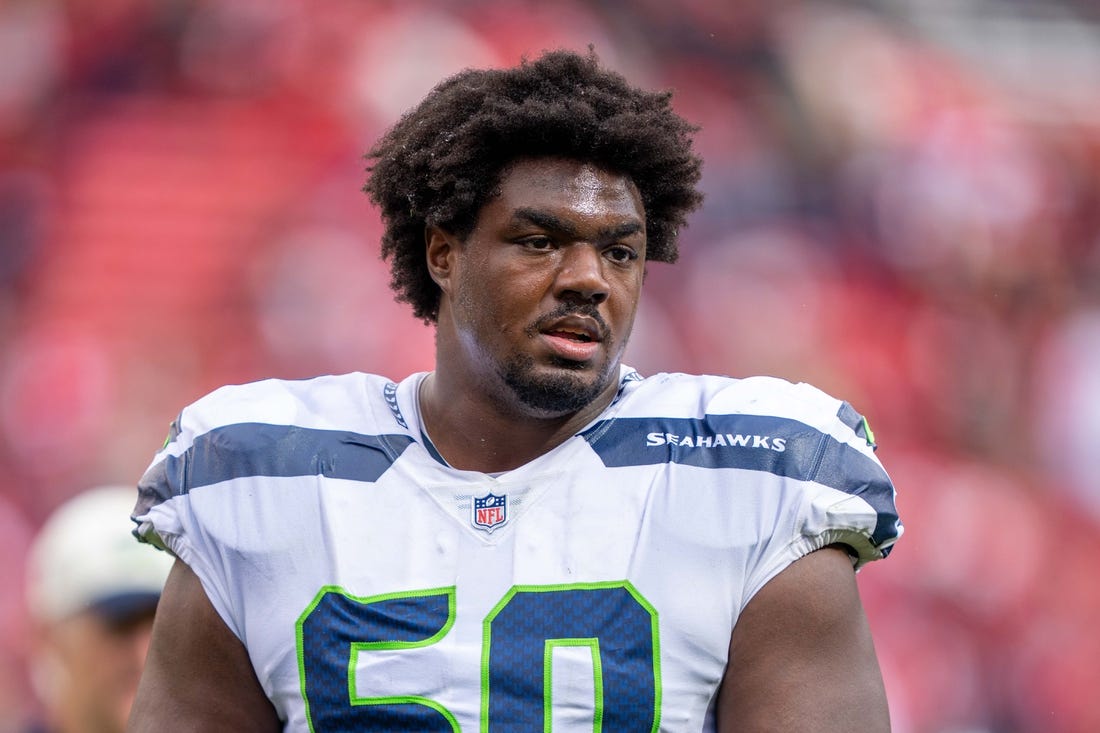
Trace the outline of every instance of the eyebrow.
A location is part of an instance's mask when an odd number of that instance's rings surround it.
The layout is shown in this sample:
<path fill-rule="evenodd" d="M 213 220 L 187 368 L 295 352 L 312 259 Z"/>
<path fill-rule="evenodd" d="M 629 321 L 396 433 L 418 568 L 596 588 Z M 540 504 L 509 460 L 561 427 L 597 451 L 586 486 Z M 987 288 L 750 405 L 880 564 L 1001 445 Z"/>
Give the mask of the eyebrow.
<path fill-rule="evenodd" d="M 545 211 L 526 207 L 515 210 L 513 219 L 521 219 L 547 230 L 559 232 L 567 236 L 575 237 L 579 236 L 579 231 L 572 223 Z M 600 241 L 606 241 L 620 239 L 643 231 L 643 224 L 639 221 L 633 221 L 616 226 L 599 230 L 596 237 Z"/>

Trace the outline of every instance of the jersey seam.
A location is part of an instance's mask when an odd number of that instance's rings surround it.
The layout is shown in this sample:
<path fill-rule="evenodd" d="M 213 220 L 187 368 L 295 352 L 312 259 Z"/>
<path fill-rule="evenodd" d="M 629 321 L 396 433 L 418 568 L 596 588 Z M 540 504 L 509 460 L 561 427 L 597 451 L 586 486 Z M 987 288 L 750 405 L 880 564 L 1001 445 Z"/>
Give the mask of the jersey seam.
<path fill-rule="evenodd" d="M 819 438 L 817 447 L 807 476 L 807 480 L 816 481 L 819 470 L 827 449 L 830 437 L 827 432 L 822 431 Z"/>

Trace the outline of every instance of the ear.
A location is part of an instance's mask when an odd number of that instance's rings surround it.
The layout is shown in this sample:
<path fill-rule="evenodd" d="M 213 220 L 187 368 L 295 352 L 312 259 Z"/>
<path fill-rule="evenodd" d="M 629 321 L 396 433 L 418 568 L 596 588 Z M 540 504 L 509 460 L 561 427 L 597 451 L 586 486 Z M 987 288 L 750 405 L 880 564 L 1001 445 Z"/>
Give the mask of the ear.
<path fill-rule="evenodd" d="M 454 235 L 437 226 L 430 225 L 425 228 L 426 253 L 427 265 L 430 275 L 435 282 L 444 292 L 449 293 L 454 274 L 456 259 L 459 248 L 459 242 Z"/>

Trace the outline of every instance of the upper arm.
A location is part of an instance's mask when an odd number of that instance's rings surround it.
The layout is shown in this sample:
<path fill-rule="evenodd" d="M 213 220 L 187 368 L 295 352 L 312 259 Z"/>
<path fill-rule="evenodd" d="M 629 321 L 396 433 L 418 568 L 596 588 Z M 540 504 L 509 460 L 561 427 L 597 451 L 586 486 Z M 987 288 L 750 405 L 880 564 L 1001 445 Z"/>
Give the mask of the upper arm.
<path fill-rule="evenodd" d="M 197 576 L 185 563 L 177 559 L 167 580 L 156 614 L 147 660 L 131 713 L 128 729 L 131 733 L 166 730 L 211 733 L 238 731 L 280 731 L 281 726 L 274 709 L 257 680 L 245 647 L 224 623 L 210 602 Z"/>
<path fill-rule="evenodd" d="M 814 730 L 824 733 L 859 730 L 871 733 L 890 730 L 886 697 L 867 620 L 861 604 L 850 559 L 842 548 L 828 547 L 801 558 L 768 582 L 749 602 L 735 625 L 731 638 L 729 660 L 718 698 L 718 730 L 745 733 L 760 731 Z"/>

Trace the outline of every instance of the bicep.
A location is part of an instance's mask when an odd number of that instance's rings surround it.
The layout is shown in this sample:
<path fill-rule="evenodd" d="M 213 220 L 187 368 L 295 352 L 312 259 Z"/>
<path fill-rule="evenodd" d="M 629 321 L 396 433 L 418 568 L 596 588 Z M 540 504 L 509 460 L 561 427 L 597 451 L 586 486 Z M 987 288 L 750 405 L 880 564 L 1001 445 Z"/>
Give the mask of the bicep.
<path fill-rule="evenodd" d="M 163 730 L 216 732 L 223 731 L 280 731 L 281 727 L 273 707 L 259 684 L 244 646 L 224 623 L 210 602 L 198 578 L 185 563 L 177 559 L 167 580 L 157 611 L 145 666 L 131 713 L 128 729 L 131 733 Z"/>
<path fill-rule="evenodd" d="M 861 604 L 851 563 L 843 548 L 828 547 L 801 558 L 769 581 L 745 607 L 732 633 L 729 660 L 718 698 L 718 730 L 745 733 L 776 730 L 811 730 L 823 732 L 888 731 L 890 726 L 885 694 L 867 620 Z"/>

